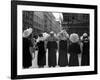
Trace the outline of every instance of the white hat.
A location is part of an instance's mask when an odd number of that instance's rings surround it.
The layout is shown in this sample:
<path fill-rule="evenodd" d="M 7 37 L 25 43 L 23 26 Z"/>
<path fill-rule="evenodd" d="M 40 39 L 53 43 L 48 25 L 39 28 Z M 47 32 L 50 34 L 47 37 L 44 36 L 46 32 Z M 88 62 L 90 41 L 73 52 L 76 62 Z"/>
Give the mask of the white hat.
<path fill-rule="evenodd" d="M 86 33 L 84 33 L 83 36 L 84 37 L 88 36 L 88 34 Z"/>
<path fill-rule="evenodd" d="M 24 30 L 23 35 L 23 37 L 28 37 L 32 32 L 32 28 L 27 28 L 29 29 Z"/>
<path fill-rule="evenodd" d="M 75 43 L 79 41 L 79 37 L 78 34 L 74 33 L 73 32 L 70 36 L 70 41 L 73 43 Z"/>

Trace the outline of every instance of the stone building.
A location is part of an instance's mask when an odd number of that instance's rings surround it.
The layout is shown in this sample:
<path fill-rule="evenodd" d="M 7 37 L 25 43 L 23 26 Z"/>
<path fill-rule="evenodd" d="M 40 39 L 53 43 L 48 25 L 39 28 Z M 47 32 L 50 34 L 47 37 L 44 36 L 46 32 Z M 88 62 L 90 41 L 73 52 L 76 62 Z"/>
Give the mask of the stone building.
<path fill-rule="evenodd" d="M 56 33 L 60 32 L 61 28 L 60 30 L 60 23 L 57 21 L 56 20 L 53 14 L 49 12 L 48 14 L 48 12 L 44 12 L 44 16 L 45 26 L 44 25 L 45 31 L 49 33 L 50 31 L 54 31 Z"/>
<path fill-rule="evenodd" d="M 63 20 L 62 25 L 63 29 L 67 29 L 66 30 L 69 34 L 74 33 L 78 33 L 80 36 L 85 32 L 89 34 L 89 14 L 73 13 L 63 13 Z"/>
<path fill-rule="evenodd" d="M 30 11 L 23 11 L 23 30 L 24 30 L 30 27 L 32 28 L 33 26 L 33 19 L 34 13 Z"/>
<path fill-rule="evenodd" d="M 47 12 L 33 11 L 23 11 L 23 30 L 24 30 L 30 27 L 33 28 L 33 34 L 38 34 L 44 32 L 50 33 L 48 32 L 53 31 L 56 33 L 60 32 L 60 25 L 58 21 L 56 21 L 54 16 L 51 12 Z"/>

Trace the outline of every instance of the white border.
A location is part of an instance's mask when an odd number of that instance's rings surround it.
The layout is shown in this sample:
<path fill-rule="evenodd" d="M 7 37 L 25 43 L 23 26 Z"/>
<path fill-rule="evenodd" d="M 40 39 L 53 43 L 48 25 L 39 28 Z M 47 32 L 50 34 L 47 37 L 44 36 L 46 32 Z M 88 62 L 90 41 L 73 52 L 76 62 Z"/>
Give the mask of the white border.
<path fill-rule="evenodd" d="M 17 39 L 17 44 L 18 42 L 17 49 L 18 49 L 17 56 L 17 69 L 18 67 L 17 72 L 17 74 L 20 75 L 25 75 L 34 74 L 38 74 L 53 73 L 68 72 L 75 72 L 90 71 L 94 71 L 94 10 L 92 9 L 88 9 L 72 8 L 67 8 L 53 7 L 37 6 L 30 6 L 18 5 L 17 8 L 17 25 L 18 23 L 17 28 L 17 34 L 18 32 Z M 71 13 L 86 13 L 90 14 L 90 66 L 89 66 L 85 67 L 87 66 L 72 67 L 55 68 L 45 68 L 41 69 L 43 68 L 39 69 L 38 68 L 30 69 L 23 69 L 22 66 L 22 12 L 23 10 L 32 11 L 41 11 L 56 12 L 64 12 L 68 13 L 66 12 Z"/>

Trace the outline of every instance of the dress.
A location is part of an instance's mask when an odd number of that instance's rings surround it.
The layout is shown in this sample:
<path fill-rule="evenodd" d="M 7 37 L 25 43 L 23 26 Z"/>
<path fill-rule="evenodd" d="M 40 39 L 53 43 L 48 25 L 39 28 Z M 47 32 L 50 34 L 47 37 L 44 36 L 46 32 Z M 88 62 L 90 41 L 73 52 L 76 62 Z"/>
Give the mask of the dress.
<path fill-rule="evenodd" d="M 51 67 L 55 67 L 57 64 L 56 58 L 57 46 L 57 42 L 55 41 L 49 41 L 47 42 L 48 54 L 48 66 Z"/>
<path fill-rule="evenodd" d="M 45 45 L 44 41 L 40 41 L 37 43 L 38 51 L 38 57 L 37 55 L 38 59 L 38 66 L 40 67 L 44 67 L 45 64 L 46 66 L 46 55 L 45 46 L 43 45 Z"/>
<path fill-rule="evenodd" d="M 68 64 L 67 51 L 67 40 L 60 40 L 59 43 L 59 54 L 58 65 L 62 67 L 69 65 Z"/>
<path fill-rule="evenodd" d="M 89 47 L 89 40 L 83 40 L 83 46 L 82 50 L 83 48 L 82 57 L 81 65 L 84 66 L 89 66 L 90 62 Z"/>
<path fill-rule="evenodd" d="M 77 43 L 71 43 L 69 46 L 68 52 L 70 55 L 69 62 L 69 66 L 79 66 L 78 55 L 80 53 L 81 53 L 80 45 Z"/>
<path fill-rule="evenodd" d="M 23 38 L 23 68 L 30 68 L 28 67 L 32 66 L 32 57 L 29 50 L 29 47 L 32 46 L 30 39 L 29 41 L 28 38 Z"/>

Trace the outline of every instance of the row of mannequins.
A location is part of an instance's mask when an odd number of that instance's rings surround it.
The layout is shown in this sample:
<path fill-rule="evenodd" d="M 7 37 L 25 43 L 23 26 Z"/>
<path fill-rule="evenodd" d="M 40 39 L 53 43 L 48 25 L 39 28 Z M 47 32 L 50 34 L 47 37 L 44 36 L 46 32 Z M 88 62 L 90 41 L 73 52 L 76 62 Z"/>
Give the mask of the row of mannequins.
<path fill-rule="evenodd" d="M 48 57 L 48 67 L 56 67 L 57 65 L 61 67 L 70 66 L 79 66 L 79 57 L 81 57 L 81 66 L 89 66 L 90 62 L 89 59 L 90 61 L 89 50 L 89 38 L 87 34 L 88 33 L 84 33 L 79 39 L 79 35 L 75 33 L 70 34 L 70 37 L 69 34 L 64 30 L 60 32 L 55 36 L 55 33 L 54 32 L 50 32 L 49 35 L 44 38 L 44 34 L 42 33 L 38 35 L 38 39 L 37 40 L 31 37 L 31 40 L 30 37 L 32 32 L 32 28 L 31 30 L 27 30 L 23 32 L 23 68 L 28 68 L 33 65 L 34 65 L 36 64 L 32 64 L 32 59 L 36 58 L 31 56 L 33 55 L 31 54 L 35 55 L 37 54 L 37 64 L 39 68 L 43 68 L 46 64 L 46 57 Z M 58 55 L 58 61 L 57 58 L 57 53 Z M 48 56 L 45 55 L 48 53 Z M 31 32 L 28 32 L 29 31 Z M 37 53 L 36 52 L 37 50 Z"/>

